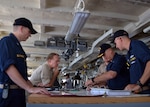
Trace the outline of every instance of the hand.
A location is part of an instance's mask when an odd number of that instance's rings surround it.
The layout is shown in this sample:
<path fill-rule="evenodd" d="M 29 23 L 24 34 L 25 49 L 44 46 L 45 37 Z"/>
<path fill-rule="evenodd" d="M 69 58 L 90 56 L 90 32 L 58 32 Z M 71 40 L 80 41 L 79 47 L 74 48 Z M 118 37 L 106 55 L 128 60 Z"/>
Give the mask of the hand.
<path fill-rule="evenodd" d="M 40 83 L 36 86 L 42 87 L 46 87 L 42 84 L 44 83 Z"/>
<path fill-rule="evenodd" d="M 142 88 L 138 85 L 136 85 L 133 89 L 132 91 L 134 91 L 134 93 L 138 93 L 142 91 Z"/>
<path fill-rule="evenodd" d="M 141 88 L 139 85 L 135 84 L 130 84 L 126 86 L 125 89 L 126 90 L 133 91 L 134 93 L 138 93 L 143 90 Z"/>
<path fill-rule="evenodd" d="M 87 80 L 85 83 L 85 85 L 86 87 L 94 85 L 95 84 L 91 81 L 93 80 Z"/>
<path fill-rule="evenodd" d="M 52 87 L 54 85 L 51 83 L 47 83 L 49 84 L 44 85 L 44 87 Z"/>
<path fill-rule="evenodd" d="M 45 94 L 50 95 L 50 94 L 46 88 L 36 87 L 31 87 L 28 91 L 29 93 L 40 94 Z"/>
<path fill-rule="evenodd" d="M 86 89 L 86 91 L 90 91 L 91 89 L 91 87 L 89 85 Z"/>
<path fill-rule="evenodd" d="M 43 83 L 40 83 L 36 86 L 43 87 L 52 87 L 53 85 L 51 82 L 50 83 L 43 85 Z"/>

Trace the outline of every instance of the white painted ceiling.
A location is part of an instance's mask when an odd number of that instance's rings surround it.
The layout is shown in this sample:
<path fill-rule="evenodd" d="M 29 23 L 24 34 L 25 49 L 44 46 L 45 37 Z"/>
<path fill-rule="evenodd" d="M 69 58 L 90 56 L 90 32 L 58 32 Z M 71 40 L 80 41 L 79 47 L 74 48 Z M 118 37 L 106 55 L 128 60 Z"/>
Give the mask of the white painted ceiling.
<path fill-rule="evenodd" d="M 30 56 L 27 61 L 28 67 L 34 68 L 38 66 L 44 61 L 46 56 L 51 52 L 56 52 L 60 54 L 66 49 L 53 48 L 47 47 L 38 47 L 34 46 L 34 41 L 39 40 L 46 42 L 48 38 L 55 37 L 65 37 L 68 30 L 71 24 L 73 17 L 74 8 L 77 0 L 0 0 L 0 37 L 8 35 L 12 30 L 12 25 L 15 18 L 21 17 L 25 17 L 31 20 L 33 23 L 34 28 L 38 31 L 38 34 L 34 35 L 25 42 L 22 42 L 22 45 L 26 53 Z M 132 38 L 141 39 L 148 44 L 150 39 L 149 38 L 150 34 L 146 33 L 146 34 L 142 32 L 144 28 L 150 26 L 150 0 L 84 0 L 85 4 L 85 10 L 88 10 L 90 12 L 90 16 L 87 21 L 80 33 L 80 37 L 78 38 L 88 42 L 88 47 L 92 47 L 92 43 L 101 36 L 105 32 L 112 28 L 114 32 L 119 29 L 123 29 L 127 30 Z M 62 58 L 60 67 L 65 66 L 74 61 L 74 57 L 66 61 Z M 83 54 L 89 51 L 87 50 L 86 52 L 82 52 L 79 54 Z M 105 39 L 106 40 L 102 42 L 106 42 L 109 40 Z"/>

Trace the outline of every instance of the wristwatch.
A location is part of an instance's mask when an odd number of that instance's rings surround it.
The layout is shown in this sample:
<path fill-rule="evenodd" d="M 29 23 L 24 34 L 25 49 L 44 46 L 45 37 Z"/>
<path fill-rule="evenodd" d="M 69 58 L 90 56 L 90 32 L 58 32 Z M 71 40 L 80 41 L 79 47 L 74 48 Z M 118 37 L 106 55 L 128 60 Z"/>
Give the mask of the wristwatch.
<path fill-rule="evenodd" d="M 136 84 L 140 86 L 142 89 L 143 87 L 143 85 L 140 81 L 139 79 Z"/>
<path fill-rule="evenodd" d="M 94 84 L 95 80 L 94 82 L 95 77 L 94 77 L 92 78 L 91 79 Z"/>

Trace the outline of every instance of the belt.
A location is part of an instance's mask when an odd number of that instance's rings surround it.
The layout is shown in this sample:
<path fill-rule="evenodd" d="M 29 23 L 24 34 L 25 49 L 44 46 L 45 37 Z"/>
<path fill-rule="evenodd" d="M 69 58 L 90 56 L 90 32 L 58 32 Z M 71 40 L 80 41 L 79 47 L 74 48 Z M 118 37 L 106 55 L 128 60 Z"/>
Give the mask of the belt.
<path fill-rule="evenodd" d="M 10 89 L 21 89 L 19 86 L 15 85 L 10 85 Z M 3 89 L 4 88 L 4 84 L 0 84 L 0 89 Z"/>

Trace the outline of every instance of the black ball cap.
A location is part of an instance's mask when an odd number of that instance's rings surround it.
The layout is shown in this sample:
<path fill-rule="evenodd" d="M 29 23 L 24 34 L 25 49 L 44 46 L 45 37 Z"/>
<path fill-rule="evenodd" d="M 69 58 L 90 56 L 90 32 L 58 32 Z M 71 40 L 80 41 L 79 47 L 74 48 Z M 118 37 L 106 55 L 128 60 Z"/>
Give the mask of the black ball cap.
<path fill-rule="evenodd" d="M 36 34 L 37 32 L 33 27 L 31 21 L 29 19 L 25 18 L 18 18 L 17 20 L 16 18 L 13 24 L 13 26 L 19 25 L 29 28 L 29 29 L 31 32 L 31 34 Z"/>
<path fill-rule="evenodd" d="M 112 37 L 112 43 L 114 43 L 115 38 L 122 36 L 126 36 L 129 37 L 128 33 L 126 32 L 128 31 L 123 30 L 119 30 L 115 32 Z"/>
<path fill-rule="evenodd" d="M 105 44 L 100 45 L 100 52 L 98 56 L 98 57 L 102 57 L 107 49 L 111 48 L 111 45 L 109 44 L 103 43 Z"/>

